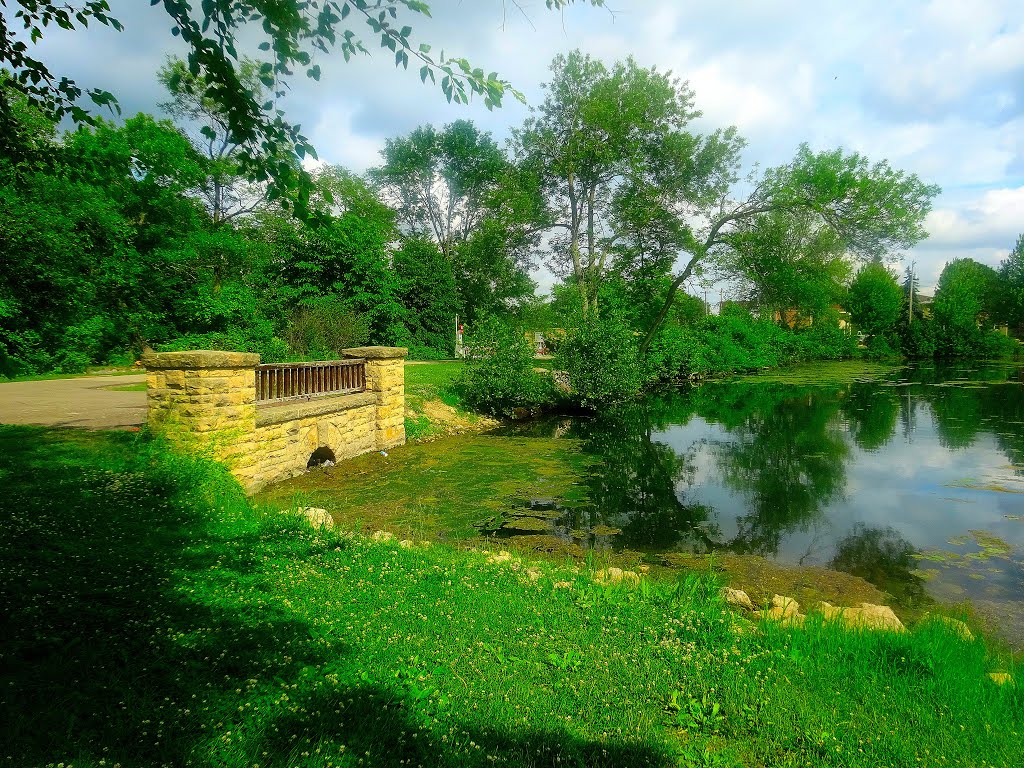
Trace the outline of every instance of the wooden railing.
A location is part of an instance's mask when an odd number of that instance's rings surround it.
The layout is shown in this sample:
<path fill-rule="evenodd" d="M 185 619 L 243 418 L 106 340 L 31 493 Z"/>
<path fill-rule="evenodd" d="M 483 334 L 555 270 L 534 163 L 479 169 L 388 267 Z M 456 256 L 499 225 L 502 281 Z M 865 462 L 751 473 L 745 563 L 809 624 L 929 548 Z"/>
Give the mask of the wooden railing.
<path fill-rule="evenodd" d="M 303 363 L 271 364 L 259 365 L 256 370 L 256 400 L 260 403 L 296 399 L 307 399 L 322 396 L 360 392 L 364 391 L 366 386 L 365 359 L 341 360 Z"/>

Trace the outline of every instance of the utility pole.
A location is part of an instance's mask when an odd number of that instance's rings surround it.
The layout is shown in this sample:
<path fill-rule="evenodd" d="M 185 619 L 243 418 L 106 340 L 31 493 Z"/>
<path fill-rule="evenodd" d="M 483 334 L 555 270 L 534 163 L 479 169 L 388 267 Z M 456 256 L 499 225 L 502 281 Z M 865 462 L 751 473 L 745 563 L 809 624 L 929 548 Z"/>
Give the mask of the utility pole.
<path fill-rule="evenodd" d="M 909 292 L 908 317 L 908 326 L 912 325 L 913 311 L 913 304 L 915 281 L 915 274 L 914 269 L 916 262 L 911 260 L 910 267 L 909 282 L 908 286 Z"/>

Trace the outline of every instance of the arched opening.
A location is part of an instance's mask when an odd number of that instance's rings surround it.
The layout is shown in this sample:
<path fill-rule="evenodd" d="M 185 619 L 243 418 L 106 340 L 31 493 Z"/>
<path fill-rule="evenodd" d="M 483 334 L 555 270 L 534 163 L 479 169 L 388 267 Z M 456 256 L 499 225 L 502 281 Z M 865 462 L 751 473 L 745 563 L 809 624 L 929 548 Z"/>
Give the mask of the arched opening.
<path fill-rule="evenodd" d="M 332 466 L 336 463 L 335 455 L 331 449 L 327 447 L 318 447 L 311 455 L 307 463 L 307 469 L 323 466 Z"/>

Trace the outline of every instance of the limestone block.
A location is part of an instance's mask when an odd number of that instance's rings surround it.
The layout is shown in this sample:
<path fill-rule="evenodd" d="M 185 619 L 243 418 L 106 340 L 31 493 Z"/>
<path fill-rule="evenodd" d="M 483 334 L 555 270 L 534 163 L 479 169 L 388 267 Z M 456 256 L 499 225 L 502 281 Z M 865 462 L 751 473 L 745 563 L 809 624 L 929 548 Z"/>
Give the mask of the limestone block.
<path fill-rule="evenodd" d="M 727 604 L 734 608 L 737 608 L 753 612 L 755 608 L 746 592 L 725 587 L 721 592 Z"/>

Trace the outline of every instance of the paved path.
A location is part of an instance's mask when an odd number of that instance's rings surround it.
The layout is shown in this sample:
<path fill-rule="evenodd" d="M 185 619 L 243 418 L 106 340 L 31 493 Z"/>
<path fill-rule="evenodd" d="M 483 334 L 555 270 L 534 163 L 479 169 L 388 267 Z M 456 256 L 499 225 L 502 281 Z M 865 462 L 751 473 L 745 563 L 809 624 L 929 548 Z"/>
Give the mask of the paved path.
<path fill-rule="evenodd" d="M 68 379 L 0 383 L 0 423 L 74 427 L 93 429 L 124 429 L 142 425 L 146 417 L 146 393 L 142 391 L 111 391 L 109 387 L 145 383 L 145 375 L 123 375 L 119 376 L 96 376 Z"/>

